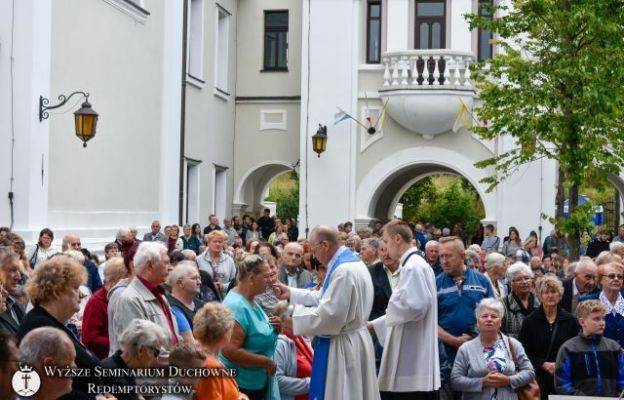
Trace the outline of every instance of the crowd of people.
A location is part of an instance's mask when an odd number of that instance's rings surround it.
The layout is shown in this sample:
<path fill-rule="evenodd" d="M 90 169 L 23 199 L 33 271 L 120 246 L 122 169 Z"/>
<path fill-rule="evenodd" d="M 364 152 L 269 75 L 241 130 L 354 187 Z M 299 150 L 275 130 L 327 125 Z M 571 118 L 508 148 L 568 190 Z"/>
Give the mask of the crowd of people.
<path fill-rule="evenodd" d="M 42 228 L 37 245 L 27 249 L 20 235 L 0 227 L 0 399 L 17 398 L 11 382 L 20 361 L 38 371 L 43 388 L 32 397 L 38 399 L 334 399 L 517 399 L 519 392 L 544 400 L 551 394 L 618 396 L 624 388 L 624 297 L 624 226 L 611 242 L 605 233 L 587 243 L 588 251 L 578 261 L 570 262 L 557 229 L 541 245 L 533 231 L 524 241 L 513 226 L 501 241 L 490 224 L 483 228 L 483 234 L 467 240 L 459 227 L 441 229 L 423 223 L 409 224 L 399 219 L 355 229 L 351 223 L 313 228 L 308 239 L 300 239 L 295 219 L 279 220 L 267 210 L 256 220 L 249 216 L 226 218 L 221 227 L 218 218 L 211 214 L 208 225 L 165 226 L 156 220 L 140 240 L 136 229 L 122 227 L 104 250 L 104 261 L 84 248 L 77 233 L 63 236 L 60 250 L 54 246 L 54 231 Z M 188 391 L 163 390 L 160 394 L 114 388 L 141 388 L 160 382 L 145 376 L 83 373 L 60 377 L 48 376 L 49 366 L 89 371 L 101 369 L 139 371 L 150 368 L 205 369 L 214 372 L 206 375 L 165 377 L 164 388 L 187 387 Z"/>

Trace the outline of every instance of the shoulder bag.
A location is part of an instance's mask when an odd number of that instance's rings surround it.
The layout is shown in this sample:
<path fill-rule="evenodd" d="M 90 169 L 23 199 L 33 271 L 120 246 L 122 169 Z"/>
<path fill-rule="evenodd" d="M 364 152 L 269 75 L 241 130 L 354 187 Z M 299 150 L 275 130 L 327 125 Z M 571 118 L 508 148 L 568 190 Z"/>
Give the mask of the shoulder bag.
<path fill-rule="evenodd" d="M 39 244 L 37 244 L 33 254 L 29 260 L 29 264 L 31 268 L 34 268 L 37 261 L 39 248 Z"/>
<path fill-rule="evenodd" d="M 541 396 L 540 392 L 540 388 L 535 378 L 532 381 L 522 387 L 518 387 L 515 391 L 517 395 L 519 400 L 540 400 Z M 507 337 L 507 342 L 511 356 L 515 366 L 516 371 L 519 371 L 519 365 L 511 344 L 511 342 Z"/>

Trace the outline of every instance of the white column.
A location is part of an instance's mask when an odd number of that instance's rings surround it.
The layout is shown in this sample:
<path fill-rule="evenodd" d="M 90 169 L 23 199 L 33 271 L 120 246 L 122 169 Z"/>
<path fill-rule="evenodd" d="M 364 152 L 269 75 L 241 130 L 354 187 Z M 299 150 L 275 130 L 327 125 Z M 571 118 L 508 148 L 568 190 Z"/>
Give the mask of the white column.
<path fill-rule="evenodd" d="M 161 138 L 160 189 L 160 217 L 162 221 L 178 221 L 178 210 L 180 146 L 181 91 L 180 87 L 182 51 L 183 3 L 176 1 L 164 2 L 164 27 L 165 31 L 163 35 L 163 84 L 161 125 L 162 129 L 160 133 Z"/>
<path fill-rule="evenodd" d="M 7 197 L 11 175 L 11 138 L 14 133 L 15 143 L 13 158 L 14 179 L 13 183 L 14 203 L 14 230 L 23 236 L 28 243 L 37 237 L 39 230 L 47 224 L 48 210 L 49 142 L 50 127 L 49 120 L 39 121 L 39 96 L 49 97 L 52 104 L 57 102 L 56 98 L 50 98 L 51 30 L 52 5 L 50 0 L 26 0 L 2 3 L 0 21 L 2 38 L 0 56 L 1 69 L 0 85 L 4 88 L 1 92 L 0 131 L 2 166 L 0 174 L 2 181 L 0 216 L 3 225 L 10 222 L 10 209 Z M 13 70 L 12 77 L 10 70 L 12 45 L 13 47 Z"/>
<path fill-rule="evenodd" d="M 451 31 L 450 32 L 450 41 L 447 41 L 447 48 L 455 50 L 468 51 L 472 51 L 472 47 L 471 43 L 472 37 L 469 30 L 469 26 L 464 16 L 464 14 L 473 12 L 472 7 L 472 0 L 452 0 L 449 5 L 450 19 L 447 18 Z"/>
<path fill-rule="evenodd" d="M 384 28 L 387 29 L 387 51 L 399 51 L 408 49 L 408 40 L 409 34 L 408 30 L 409 12 L 409 0 L 388 0 L 388 10 L 387 27 Z"/>
<path fill-rule="evenodd" d="M 334 114 L 339 106 L 354 116 L 358 115 L 353 105 L 354 87 L 357 83 L 357 58 L 351 49 L 357 48 L 359 39 L 354 28 L 359 1 L 314 0 L 311 4 L 310 19 L 308 19 L 309 0 L 303 3 L 302 87 L 301 148 L 300 215 L 299 225 L 301 236 L 305 235 L 306 226 L 311 229 L 318 224 L 329 224 L 334 226 L 350 217 L 355 171 L 353 167 L 357 127 L 353 121 L 345 121 L 333 126 Z M 312 149 L 311 137 L 317 131 L 319 123 L 327 125 L 328 131 L 327 151 L 318 158 Z M 307 40 L 308 20 L 310 20 L 310 39 L 309 58 Z"/>

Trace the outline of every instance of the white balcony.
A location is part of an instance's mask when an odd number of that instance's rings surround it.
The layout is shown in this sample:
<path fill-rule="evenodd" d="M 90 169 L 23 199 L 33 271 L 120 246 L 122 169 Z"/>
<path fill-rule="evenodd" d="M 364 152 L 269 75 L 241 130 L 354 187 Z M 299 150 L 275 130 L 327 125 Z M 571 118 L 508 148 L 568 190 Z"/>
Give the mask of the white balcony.
<path fill-rule="evenodd" d="M 405 128 L 421 134 L 427 139 L 431 139 L 437 135 L 451 130 L 461 105 L 460 98 L 471 110 L 475 93 L 475 89 L 470 74 L 469 66 L 474 60 L 474 55 L 470 52 L 442 49 L 438 50 L 413 50 L 385 53 L 382 57 L 382 63 L 384 67 L 383 84 L 379 91 L 383 101 L 388 101 L 387 111 L 391 117 Z"/>

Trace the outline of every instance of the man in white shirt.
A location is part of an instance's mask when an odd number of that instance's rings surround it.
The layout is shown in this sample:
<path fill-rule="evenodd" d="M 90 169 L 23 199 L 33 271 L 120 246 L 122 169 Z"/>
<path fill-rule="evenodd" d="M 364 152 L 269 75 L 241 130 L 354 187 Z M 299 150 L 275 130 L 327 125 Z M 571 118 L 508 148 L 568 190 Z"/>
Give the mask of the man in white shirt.
<path fill-rule="evenodd" d="M 436 285 L 433 270 L 412 245 L 413 236 L 409 225 L 399 220 L 394 220 L 385 225 L 382 232 L 389 256 L 399 260 L 398 282 L 391 295 L 385 315 L 369 323 L 369 329 L 373 329 L 384 348 L 378 377 L 382 400 L 423 399 L 435 398 L 441 385 L 438 347 Z M 395 274 L 389 275 L 391 286 Z"/>

